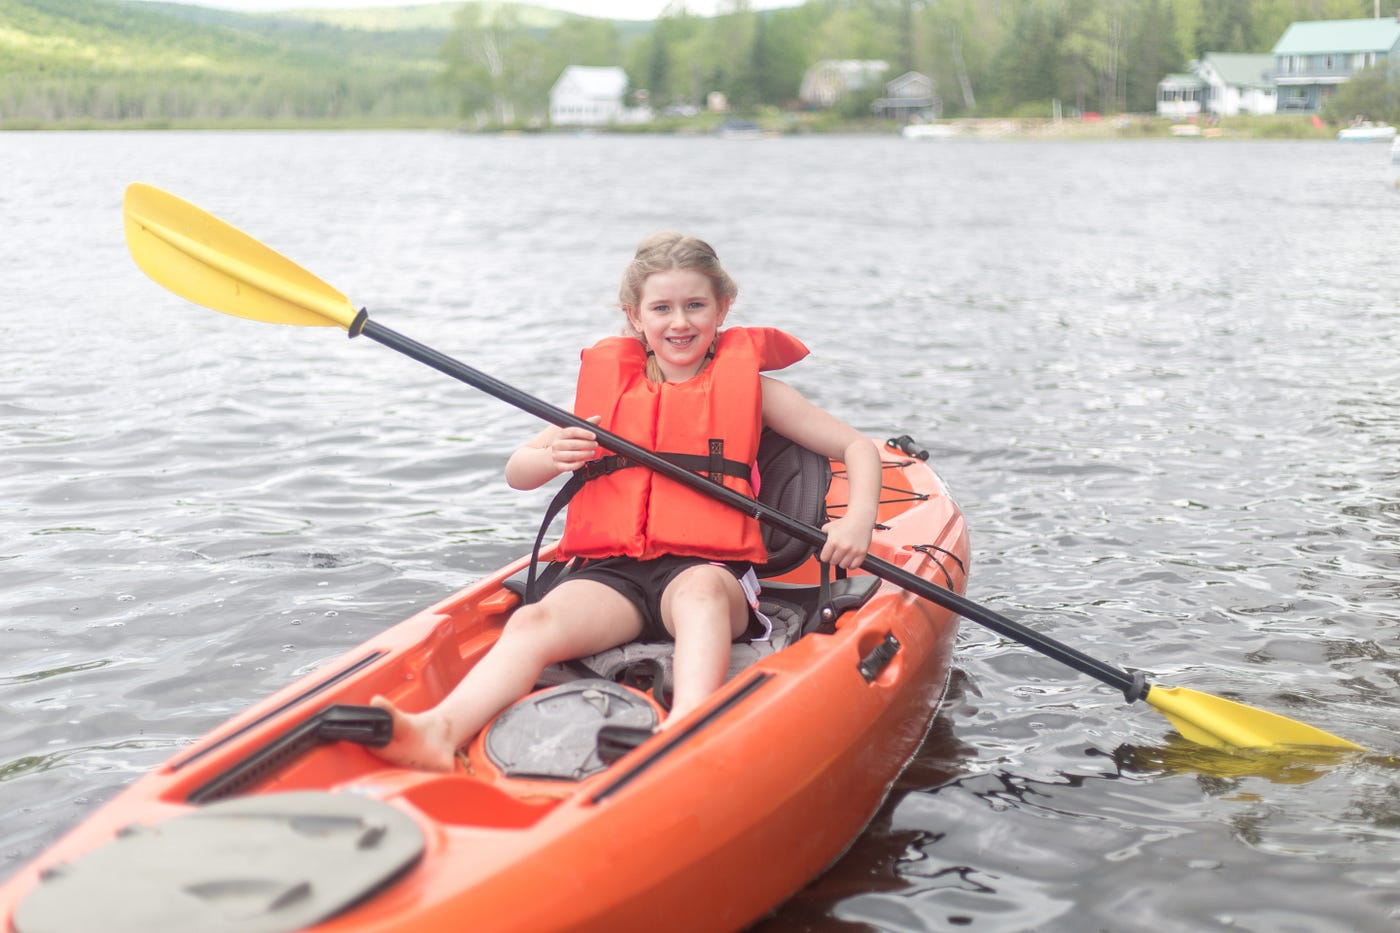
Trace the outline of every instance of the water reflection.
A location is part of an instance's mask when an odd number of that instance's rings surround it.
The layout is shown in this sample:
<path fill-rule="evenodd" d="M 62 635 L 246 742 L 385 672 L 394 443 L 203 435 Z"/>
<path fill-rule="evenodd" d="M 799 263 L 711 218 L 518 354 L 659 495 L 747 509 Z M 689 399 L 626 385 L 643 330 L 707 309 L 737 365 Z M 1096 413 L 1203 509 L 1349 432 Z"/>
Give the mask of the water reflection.
<path fill-rule="evenodd" d="M 48 678 L 62 676 L 100 669 L 112 663 L 111 659 L 96 659 L 88 661 L 48 669 L 17 674 L 4 677 L 0 677 L 0 686 L 10 685 L 44 680 Z"/>
<path fill-rule="evenodd" d="M 1277 751 L 1261 750 L 1221 750 L 1193 743 L 1175 734 L 1168 734 L 1163 745 L 1151 746 L 1124 744 L 1114 750 L 1111 757 L 1119 770 L 1141 775 L 1192 774 L 1211 779 L 1211 793 L 1220 793 L 1237 787 L 1239 778 L 1258 777 L 1275 783 L 1296 784 L 1317 780 L 1339 766 L 1359 758 L 1360 753 L 1331 749 L 1294 747 Z"/>

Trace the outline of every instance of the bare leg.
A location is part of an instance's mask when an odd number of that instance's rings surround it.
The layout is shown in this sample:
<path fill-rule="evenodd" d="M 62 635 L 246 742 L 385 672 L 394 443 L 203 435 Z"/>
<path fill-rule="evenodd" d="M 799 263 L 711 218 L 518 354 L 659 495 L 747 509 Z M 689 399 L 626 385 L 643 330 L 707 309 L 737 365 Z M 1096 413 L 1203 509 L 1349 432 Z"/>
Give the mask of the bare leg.
<path fill-rule="evenodd" d="M 529 692 L 546 666 L 567 659 L 586 656 L 635 638 L 641 631 L 641 619 L 634 605 L 610 588 L 589 579 L 563 582 L 539 602 L 517 610 L 508 621 L 498 641 L 437 706 L 419 713 L 405 713 L 383 697 L 375 697 L 371 703 L 390 712 L 394 721 L 393 740 L 374 753 L 395 764 L 431 771 L 452 771 L 456 749 L 476 735 L 500 710 Z"/>
<path fill-rule="evenodd" d="M 729 662 L 731 641 L 745 630 L 748 620 L 748 607 L 739 583 L 727 568 L 705 564 L 689 568 L 677 576 L 662 595 L 661 605 L 664 624 L 675 638 L 673 703 L 667 722 L 677 719 L 702 702 L 722 684 Z"/>

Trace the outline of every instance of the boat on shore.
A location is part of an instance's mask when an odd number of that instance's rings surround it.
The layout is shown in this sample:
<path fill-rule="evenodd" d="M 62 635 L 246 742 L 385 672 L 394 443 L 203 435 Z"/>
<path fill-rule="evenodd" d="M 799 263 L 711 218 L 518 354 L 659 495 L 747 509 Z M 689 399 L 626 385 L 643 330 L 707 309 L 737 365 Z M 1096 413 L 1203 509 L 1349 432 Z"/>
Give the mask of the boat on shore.
<path fill-rule="evenodd" d="M 942 139 L 953 138 L 962 134 L 956 126 L 950 124 L 928 123 L 911 123 L 901 128 L 901 135 L 907 139 Z"/>
<path fill-rule="evenodd" d="M 728 119 L 716 129 L 716 136 L 725 139 L 762 139 L 768 136 L 757 121 L 738 119 Z"/>
<path fill-rule="evenodd" d="M 926 733 L 946 687 L 958 620 L 951 611 L 861 571 L 829 581 L 809 551 L 771 542 L 770 552 L 790 552 L 764 579 L 762 608 L 774 624 L 769 640 L 735 644 L 729 679 L 704 705 L 663 728 L 665 647 L 630 646 L 557 670 L 461 750 L 452 773 L 429 773 L 389 765 L 370 750 L 388 739 L 389 720 L 367 703 L 379 693 L 411 711 L 436 704 L 494 643 L 521 596 L 528 555 L 406 619 L 227 722 L 127 788 L 0 888 L 0 929 L 8 933 L 122 933 L 157 930 L 351 933 L 628 930 L 717 931 L 739 930 L 766 915 L 836 860 L 872 818 Z M 880 445 L 885 489 L 871 554 L 956 593 L 965 588 L 970 546 L 962 515 L 924 459 L 905 439 Z M 834 463 L 825 503 L 838 514 L 848 492 L 840 465 Z"/>
<path fill-rule="evenodd" d="M 1396 139 L 1397 135 L 1396 127 L 1383 123 L 1376 123 L 1369 121 L 1363 121 L 1339 130 L 1337 136 L 1338 141 L 1369 142 L 1386 142 Z"/>

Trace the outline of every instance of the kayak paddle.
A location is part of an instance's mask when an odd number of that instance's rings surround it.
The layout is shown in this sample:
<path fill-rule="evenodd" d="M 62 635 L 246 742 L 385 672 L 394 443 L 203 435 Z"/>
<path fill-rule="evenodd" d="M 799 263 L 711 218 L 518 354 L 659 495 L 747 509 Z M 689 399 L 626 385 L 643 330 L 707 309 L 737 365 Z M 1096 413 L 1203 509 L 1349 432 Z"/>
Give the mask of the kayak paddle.
<path fill-rule="evenodd" d="M 192 302 L 228 314 L 265 322 L 305 326 L 340 326 L 352 337 L 363 335 L 558 427 L 579 427 L 593 432 L 604 447 L 819 548 L 826 539 L 820 530 L 667 461 L 655 453 L 372 321 L 364 309 L 356 310 L 343 294 L 260 242 L 193 205 L 160 189 L 139 183 L 127 187 L 123 207 L 126 242 L 137 265 L 157 283 Z M 1225 749 L 1263 749 L 1298 746 L 1364 750 L 1345 739 L 1282 716 L 1186 688 L 1150 686 L 1142 673 L 1128 673 L 1035 631 L 971 600 L 874 556 L 867 556 L 861 569 L 1123 691 L 1127 702 L 1142 699 L 1163 714 L 1183 737 L 1200 744 Z"/>

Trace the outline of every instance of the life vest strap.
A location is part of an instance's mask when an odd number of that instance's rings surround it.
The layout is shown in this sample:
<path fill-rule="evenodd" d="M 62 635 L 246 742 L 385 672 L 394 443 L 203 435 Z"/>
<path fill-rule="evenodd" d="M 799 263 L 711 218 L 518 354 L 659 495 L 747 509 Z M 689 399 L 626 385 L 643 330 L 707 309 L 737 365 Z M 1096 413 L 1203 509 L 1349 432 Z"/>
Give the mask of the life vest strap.
<path fill-rule="evenodd" d="M 672 453 L 658 453 L 659 457 L 692 472 L 704 475 L 712 481 L 719 482 L 724 475 L 749 481 L 752 477 L 752 465 L 722 457 L 723 440 L 715 439 L 710 442 L 710 451 L 708 455 Z M 608 455 L 587 461 L 581 469 L 575 472 L 574 477 L 582 475 L 585 481 L 608 475 L 621 469 L 643 465 L 622 455 Z"/>
<path fill-rule="evenodd" d="M 541 594 L 536 594 L 539 556 L 545 535 L 556 517 L 587 482 L 625 468 L 642 467 L 640 463 L 620 455 L 608 455 L 587 461 L 582 468 L 574 472 L 552 499 L 545 512 L 532 551 L 524 598 L 527 604 L 534 602 Z M 713 439 L 710 443 L 709 455 L 658 452 L 657 456 L 697 474 L 706 475 L 712 482 L 721 483 L 723 476 L 731 476 L 749 482 L 753 477 L 753 465 L 722 458 L 723 440 Z"/>

